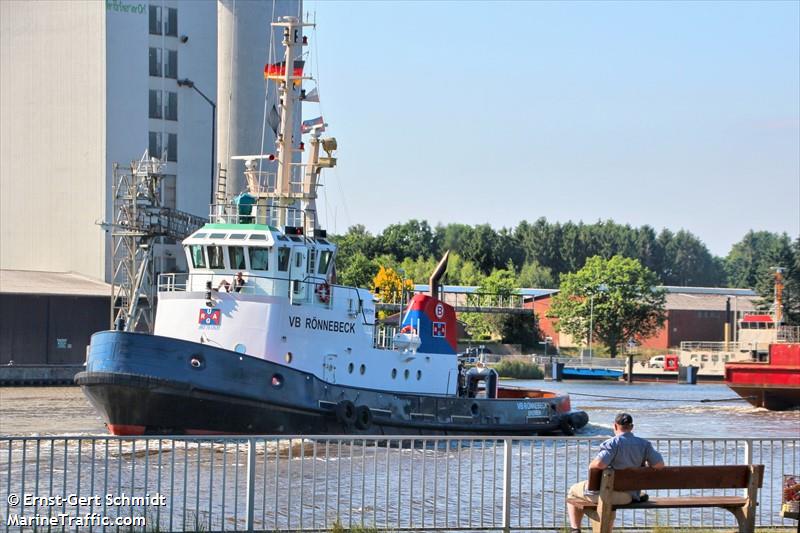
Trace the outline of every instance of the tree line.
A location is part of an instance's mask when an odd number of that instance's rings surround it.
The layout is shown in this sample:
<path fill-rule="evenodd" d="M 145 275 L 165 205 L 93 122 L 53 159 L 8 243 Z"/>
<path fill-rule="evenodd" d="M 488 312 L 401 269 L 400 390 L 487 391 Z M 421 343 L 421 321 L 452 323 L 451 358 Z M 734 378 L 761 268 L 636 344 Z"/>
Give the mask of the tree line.
<path fill-rule="evenodd" d="M 338 246 L 337 271 L 340 283 L 371 288 L 380 267 L 390 268 L 416 283 L 425 283 L 439 257 L 447 250 L 451 250 L 451 259 L 445 279 L 446 283 L 462 285 L 483 285 L 487 276 L 504 271 L 518 287 L 558 288 L 562 275 L 579 271 L 591 257 L 609 259 L 618 256 L 635 259 L 654 274 L 657 281 L 662 285 L 752 288 L 762 296 L 764 307 L 772 303 L 774 267 L 784 268 L 785 287 L 784 298 L 787 317 L 796 324 L 800 321 L 800 237 L 763 231 L 750 231 L 723 257 L 714 256 L 697 236 L 683 229 L 676 232 L 667 229 L 657 232 L 650 226 L 633 227 L 616 223 L 610 220 L 587 224 L 580 222 L 552 223 L 542 217 L 534 222 L 522 221 L 515 227 L 496 230 L 489 225 L 448 224 L 431 227 L 428 222 L 414 219 L 386 227 L 381 233 L 373 235 L 362 225 L 351 226 L 345 234 L 331 236 Z"/>

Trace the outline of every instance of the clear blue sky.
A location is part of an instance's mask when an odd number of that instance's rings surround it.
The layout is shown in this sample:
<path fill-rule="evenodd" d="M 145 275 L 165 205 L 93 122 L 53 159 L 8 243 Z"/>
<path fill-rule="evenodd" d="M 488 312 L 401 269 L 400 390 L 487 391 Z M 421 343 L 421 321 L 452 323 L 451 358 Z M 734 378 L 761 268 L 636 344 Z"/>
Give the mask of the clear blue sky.
<path fill-rule="evenodd" d="M 612 219 L 621 223 L 688 230 L 699 236 L 715 254 L 722 255 L 751 228 L 800 235 L 800 2 L 488 2 L 342 2 L 305 0 L 305 11 L 316 12 L 317 30 L 308 34 L 317 53 L 310 67 L 319 74 L 323 116 L 339 142 L 339 168 L 326 174 L 320 207 L 328 230 L 340 232 L 359 222 L 376 234 L 389 224 L 416 218 L 436 223 L 489 223 L 498 229 L 543 216 L 552 221 Z M 304 113 L 307 118 L 318 110 L 310 103 Z"/>

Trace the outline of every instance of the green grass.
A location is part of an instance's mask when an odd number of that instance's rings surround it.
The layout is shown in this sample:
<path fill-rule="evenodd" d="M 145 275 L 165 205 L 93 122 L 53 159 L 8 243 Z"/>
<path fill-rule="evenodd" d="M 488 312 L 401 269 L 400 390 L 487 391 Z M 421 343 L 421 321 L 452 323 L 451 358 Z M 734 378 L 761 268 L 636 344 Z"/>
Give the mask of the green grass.
<path fill-rule="evenodd" d="M 525 379 L 542 379 L 544 375 L 543 370 L 536 364 L 525 358 L 511 357 L 505 357 L 493 367 L 498 373 L 500 377 L 506 378 Z"/>
<path fill-rule="evenodd" d="M 338 519 L 334 523 L 329 531 L 332 533 L 376 533 L 379 531 L 388 531 L 386 530 L 380 530 L 374 527 L 361 526 L 355 525 L 351 528 L 347 528 L 342 525 Z"/>

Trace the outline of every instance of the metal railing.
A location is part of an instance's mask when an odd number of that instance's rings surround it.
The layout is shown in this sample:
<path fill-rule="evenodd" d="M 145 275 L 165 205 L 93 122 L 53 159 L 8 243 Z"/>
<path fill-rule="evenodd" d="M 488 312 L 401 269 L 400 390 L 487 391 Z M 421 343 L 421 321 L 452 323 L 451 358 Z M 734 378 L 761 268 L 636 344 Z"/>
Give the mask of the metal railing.
<path fill-rule="evenodd" d="M 233 203 L 211 204 L 209 210 L 209 219 L 211 223 L 238 224 L 255 224 L 275 227 L 279 225 L 281 212 L 285 212 L 285 223 L 289 226 L 306 227 L 306 215 L 309 211 L 293 206 L 286 206 L 263 204 L 256 204 L 241 206 Z"/>
<path fill-rule="evenodd" d="M 741 350 L 747 350 L 751 348 L 751 343 L 728 342 L 720 341 L 682 341 L 680 344 L 680 350 L 683 351 L 710 352 L 737 352 Z"/>
<path fill-rule="evenodd" d="M 788 326 L 784 325 L 778 327 L 777 332 L 777 338 L 778 342 L 800 342 L 800 326 Z"/>
<path fill-rule="evenodd" d="M 12 437 L 0 439 L 0 515 L 5 517 L 0 529 L 16 530 L 21 517 L 95 517 L 91 529 L 104 531 L 103 520 L 117 524 L 143 517 L 147 523 L 137 530 L 325 530 L 337 521 L 346 527 L 361 525 L 392 530 L 560 530 L 566 523 L 564 499 L 570 485 L 583 478 L 602 438 L 534 437 L 529 438 L 308 436 L 304 437 Z M 755 523 L 760 528 L 793 526 L 779 515 L 782 473 L 800 473 L 800 439 L 661 439 L 652 441 L 669 465 L 765 464 L 765 476 Z M 617 517 L 618 528 L 645 529 L 656 526 L 730 528 L 735 524 L 732 515 L 720 509 L 628 510 Z M 692 495 L 735 495 L 739 490 L 692 491 Z M 681 496 L 689 493 L 674 491 L 653 491 L 653 495 Z"/>

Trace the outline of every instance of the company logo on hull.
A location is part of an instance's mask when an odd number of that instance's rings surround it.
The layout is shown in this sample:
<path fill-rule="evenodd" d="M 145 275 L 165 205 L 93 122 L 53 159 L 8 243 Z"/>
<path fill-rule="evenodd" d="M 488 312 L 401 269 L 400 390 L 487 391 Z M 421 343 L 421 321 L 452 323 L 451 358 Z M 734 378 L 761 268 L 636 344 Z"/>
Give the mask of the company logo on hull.
<path fill-rule="evenodd" d="M 209 308 L 202 308 L 199 312 L 198 324 L 210 326 L 219 326 L 221 322 L 221 313 L 219 309 Z"/>

